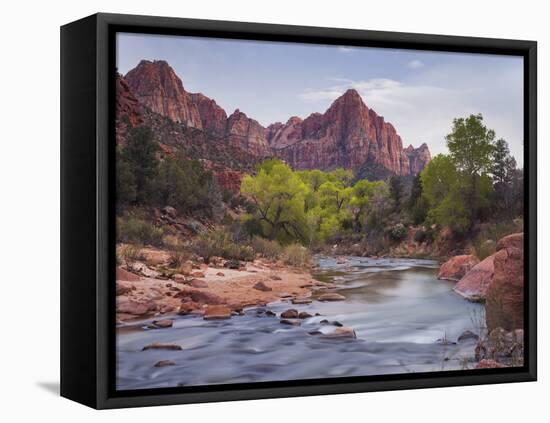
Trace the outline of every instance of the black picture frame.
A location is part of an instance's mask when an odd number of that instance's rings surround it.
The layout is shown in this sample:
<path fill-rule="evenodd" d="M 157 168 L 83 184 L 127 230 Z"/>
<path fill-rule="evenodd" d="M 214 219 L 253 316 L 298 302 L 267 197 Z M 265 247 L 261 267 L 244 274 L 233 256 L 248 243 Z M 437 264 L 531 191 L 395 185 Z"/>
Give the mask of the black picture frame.
<path fill-rule="evenodd" d="M 537 214 L 536 186 L 537 92 L 537 44 L 533 41 L 526 41 L 327 28 L 111 14 L 99 13 L 61 27 L 61 395 L 97 409 L 159 405 L 361 392 L 514 382 L 535 381 L 537 376 L 536 265 Z M 525 340 L 526 354 L 524 367 L 361 377 L 156 389 L 118 392 L 114 390 L 114 301 L 115 297 L 114 186 L 114 52 L 114 39 L 116 32 L 204 36 L 210 37 L 307 43 L 511 55 L 522 56 L 524 60 L 524 102 L 525 224 Z"/>

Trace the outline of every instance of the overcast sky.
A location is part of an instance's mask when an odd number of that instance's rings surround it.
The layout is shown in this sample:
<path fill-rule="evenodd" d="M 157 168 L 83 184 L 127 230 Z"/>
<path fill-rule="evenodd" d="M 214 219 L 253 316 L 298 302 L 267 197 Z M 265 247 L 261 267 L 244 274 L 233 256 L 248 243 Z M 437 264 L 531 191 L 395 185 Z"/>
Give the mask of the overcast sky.
<path fill-rule="evenodd" d="M 497 137 L 506 139 L 519 165 L 523 165 L 523 59 L 519 57 L 490 55 L 446 53 L 376 48 L 324 46 L 301 44 L 226 40 L 163 35 L 119 34 L 117 41 L 117 66 L 120 73 L 125 74 L 143 59 L 168 61 L 182 80 L 186 91 L 200 92 L 212 98 L 230 114 L 237 108 L 266 126 L 277 121 L 286 122 L 290 116 L 306 117 L 313 112 L 324 112 L 336 98 L 349 88 L 355 88 L 361 95 L 367 105 L 394 125 L 402 138 L 404 146 L 427 143 L 433 155 L 447 151 L 444 136 L 450 132 L 453 118 L 467 116 L 473 113 L 482 113 L 488 126 L 496 131 Z"/>

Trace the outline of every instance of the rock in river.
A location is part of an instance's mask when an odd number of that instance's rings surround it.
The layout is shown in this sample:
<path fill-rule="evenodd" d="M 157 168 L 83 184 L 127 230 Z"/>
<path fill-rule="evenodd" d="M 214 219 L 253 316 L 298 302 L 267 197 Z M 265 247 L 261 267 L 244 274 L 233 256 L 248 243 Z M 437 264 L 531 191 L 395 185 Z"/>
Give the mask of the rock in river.
<path fill-rule="evenodd" d="M 222 305 L 211 305 L 207 307 L 204 316 L 204 320 L 220 320 L 227 319 L 231 318 L 231 310 L 229 307 Z"/>
<path fill-rule="evenodd" d="M 292 304 L 309 304 L 313 301 L 311 299 L 307 298 L 295 298 L 291 300 Z"/>
<path fill-rule="evenodd" d="M 169 319 L 164 319 L 160 320 L 157 320 L 153 321 L 153 325 L 159 328 L 167 328 L 172 327 L 173 323 L 173 320 Z"/>
<path fill-rule="evenodd" d="M 347 327 L 343 326 L 345 327 L 337 327 L 334 331 L 324 334 L 323 337 L 332 339 L 337 338 L 335 339 L 343 338 L 356 339 L 357 337 L 355 332 L 352 327 Z"/>
<path fill-rule="evenodd" d="M 298 318 L 299 313 L 298 312 L 296 309 L 289 309 L 281 313 L 281 318 L 287 319 Z"/>
<path fill-rule="evenodd" d="M 300 321 L 295 320 L 283 319 L 279 321 L 282 324 L 295 326 L 299 326 L 301 325 Z"/>
<path fill-rule="evenodd" d="M 171 360 L 161 360 L 156 363 L 155 363 L 154 367 L 162 367 L 171 366 L 175 365 L 175 362 Z"/>
<path fill-rule="evenodd" d="M 160 343 L 153 343 L 147 345 L 143 347 L 142 351 L 151 350 L 182 350 L 181 346 L 176 344 Z"/>
<path fill-rule="evenodd" d="M 322 295 L 317 299 L 320 301 L 342 301 L 346 299 L 343 295 L 336 293 L 327 293 Z"/>

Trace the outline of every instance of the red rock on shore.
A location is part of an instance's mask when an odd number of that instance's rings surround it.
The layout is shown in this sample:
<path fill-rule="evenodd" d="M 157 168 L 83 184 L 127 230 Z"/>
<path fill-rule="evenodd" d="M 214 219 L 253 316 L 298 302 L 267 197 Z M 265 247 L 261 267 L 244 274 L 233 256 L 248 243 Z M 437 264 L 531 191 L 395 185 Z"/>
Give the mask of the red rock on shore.
<path fill-rule="evenodd" d="M 438 280 L 439 279 L 454 281 L 459 281 L 469 271 L 476 265 L 479 263 L 479 259 L 473 255 L 459 255 L 453 257 L 444 263 L 441 267 L 437 276 Z"/>
<path fill-rule="evenodd" d="M 493 255 L 486 258 L 475 266 L 463 276 L 453 289 L 457 293 L 470 301 L 478 302 L 485 300 L 487 289 L 492 280 L 494 271 L 494 257 Z"/>
<path fill-rule="evenodd" d="M 514 329 L 523 328 L 524 320 L 524 254 L 523 233 L 510 234 L 497 242 L 497 251 L 494 255 L 494 273 L 492 281 L 486 291 L 486 322 L 489 330 L 497 327 L 501 327 L 509 331 Z"/>

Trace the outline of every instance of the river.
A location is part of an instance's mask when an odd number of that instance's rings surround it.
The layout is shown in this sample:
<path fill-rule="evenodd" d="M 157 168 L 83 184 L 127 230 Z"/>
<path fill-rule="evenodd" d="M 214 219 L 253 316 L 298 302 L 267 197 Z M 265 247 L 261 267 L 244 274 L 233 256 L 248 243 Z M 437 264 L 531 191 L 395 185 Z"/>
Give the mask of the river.
<path fill-rule="evenodd" d="M 305 305 L 295 305 L 283 301 L 245 310 L 245 315 L 219 321 L 206 321 L 196 316 L 176 316 L 173 327 L 165 329 L 146 329 L 148 320 L 117 328 L 117 389 L 125 390 L 149 388 L 354 376 L 450 370 L 473 368 L 474 339 L 457 342 L 457 338 L 467 330 L 478 333 L 483 316 L 483 305 L 468 302 L 451 291 L 453 283 L 435 279 L 438 263 L 430 260 L 348 257 L 344 264 L 331 257 L 317 256 L 314 277 L 321 281 L 336 284 L 336 292 L 346 296 L 346 301 L 330 302 L 315 301 Z M 290 308 L 321 315 L 303 320 L 301 326 L 282 325 L 277 317 L 265 316 L 267 308 L 278 314 Z M 335 330 L 334 321 L 355 330 L 358 339 L 327 339 L 321 335 L 312 335 L 316 330 L 325 333 Z M 150 350 L 142 351 L 143 346 L 155 342 L 180 344 L 183 349 L 179 351 Z M 153 367 L 158 360 L 174 360 L 175 366 Z M 321 293 L 313 291 L 313 300 Z M 321 324 L 326 319 L 331 323 Z"/>

